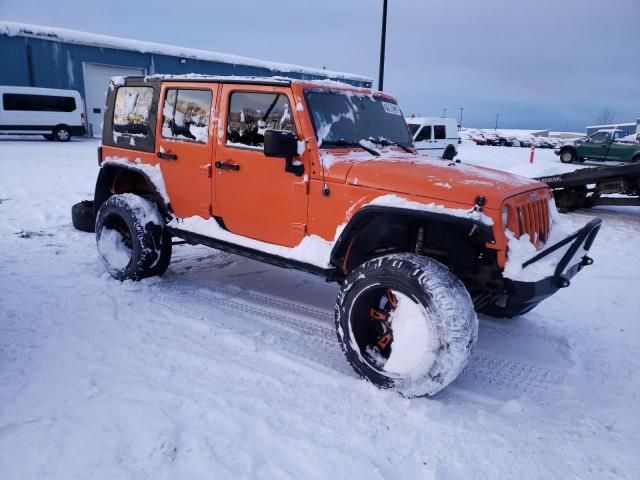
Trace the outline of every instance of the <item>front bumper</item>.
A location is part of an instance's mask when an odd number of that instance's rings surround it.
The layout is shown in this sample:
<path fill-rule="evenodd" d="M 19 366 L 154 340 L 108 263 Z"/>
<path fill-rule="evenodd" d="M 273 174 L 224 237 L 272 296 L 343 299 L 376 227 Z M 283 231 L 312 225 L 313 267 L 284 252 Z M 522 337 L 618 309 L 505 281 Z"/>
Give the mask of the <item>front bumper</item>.
<path fill-rule="evenodd" d="M 559 242 L 547 248 L 521 265 L 525 268 L 537 262 L 570 243 L 570 246 L 557 265 L 553 275 L 535 282 L 517 281 L 505 279 L 506 299 L 505 313 L 510 316 L 524 313 L 530 310 L 543 300 L 554 294 L 561 288 L 567 288 L 570 284 L 570 279 L 586 266 L 592 264 L 593 260 L 587 255 L 599 231 L 602 222 L 600 218 L 595 218 L 583 227 Z"/>

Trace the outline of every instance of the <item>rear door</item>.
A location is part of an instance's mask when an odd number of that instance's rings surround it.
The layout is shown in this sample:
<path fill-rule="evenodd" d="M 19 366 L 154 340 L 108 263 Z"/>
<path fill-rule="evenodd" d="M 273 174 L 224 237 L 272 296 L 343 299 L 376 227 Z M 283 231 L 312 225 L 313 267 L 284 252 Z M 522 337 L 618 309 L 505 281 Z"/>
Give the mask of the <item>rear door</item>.
<path fill-rule="evenodd" d="M 290 105 L 295 105 L 289 87 L 237 85 L 223 85 L 220 102 L 220 116 L 224 117 L 220 130 L 214 165 L 214 212 L 221 217 L 226 228 L 232 233 L 274 244 L 292 247 L 300 243 L 306 232 L 308 197 L 308 175 L 300 176 L 285 172 L 285 159 L 266 157 L 263 152 L 264 132 L 266 128 L 301 132 L 300 124 L 296 117 L 297 113 Z M 306 150 L 298 159 L 303 162 L 308 173 L 309 163 Z"/>
<path fill-rule="evenodd" d="M 212 174 L 211 165 L 215 142 L 212 136 L 212 107 L 215 103 L 218 88 L 218 84 L 174 82 L 162 84 L 158 115 L 159 120 L 156 135 L 156 155 L 162 171 L 171 206 L 176 216 L 183 218 L 197 215 L 206 219 L 211 216 L 212 186 Z"/>

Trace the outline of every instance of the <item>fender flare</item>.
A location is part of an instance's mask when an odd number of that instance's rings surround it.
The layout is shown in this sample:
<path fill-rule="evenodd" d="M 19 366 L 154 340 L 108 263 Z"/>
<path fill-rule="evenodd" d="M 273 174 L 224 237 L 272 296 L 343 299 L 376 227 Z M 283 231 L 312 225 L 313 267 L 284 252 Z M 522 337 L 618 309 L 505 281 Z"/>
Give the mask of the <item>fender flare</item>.
<path fill-rule="evenodd" d="M 165 200 L 163 196 L 149 176 L 141 169 L 134 165 L 130 165 L 118 163 L 102 163 L 96 182 L 94 193 L 94 201 L 93 205 L 94 211 L 96 217 L 101 206 L 108 198 L 116 193 L 112 188 L 118 177 L 124 170 L 140 177 L 146 185 L 148 190 L 144 191 L 149 194 L 156 203 L 165 217 L 170 214 L 170 206 Z"/>
<path fill-rule="evenodd" d="M 434 226 L 454 235 L 459 235 L 467 238 L 469 242 L 482 245 L 496 242 L 492 227 L 479 220 L 460 217 L 445 213 L 408 209 L 399 207 L 377 206 L 364 206 L 354 215 L 341 232 L 333 247 L 330 257 L 330 263 L 345 273 L 349 270 L 348 265 L 352 247 L 360 232 L 367 227 L 375 223 L 383 228 L 387 225 L 417 225 Z"/>

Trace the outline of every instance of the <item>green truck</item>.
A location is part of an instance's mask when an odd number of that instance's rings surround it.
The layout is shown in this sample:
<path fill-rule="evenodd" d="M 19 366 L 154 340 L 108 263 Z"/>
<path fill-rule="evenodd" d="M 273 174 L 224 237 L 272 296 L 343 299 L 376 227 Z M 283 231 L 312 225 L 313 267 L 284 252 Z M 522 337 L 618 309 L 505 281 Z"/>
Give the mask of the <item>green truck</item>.
<path fill-rule="evenodd" d="M 603 129 L 582 140 L 579 140 L 572 144 L 565 144 L 555 149 L 555 152 L 563 163 L 568 163 L 583 162 L 587 159 L 601 161 L 611 161 L 640 163 L 640 143 L 636 140 L 625 141 L 621 140 L 627 134 L 620 130 L 614 129 Z"/>

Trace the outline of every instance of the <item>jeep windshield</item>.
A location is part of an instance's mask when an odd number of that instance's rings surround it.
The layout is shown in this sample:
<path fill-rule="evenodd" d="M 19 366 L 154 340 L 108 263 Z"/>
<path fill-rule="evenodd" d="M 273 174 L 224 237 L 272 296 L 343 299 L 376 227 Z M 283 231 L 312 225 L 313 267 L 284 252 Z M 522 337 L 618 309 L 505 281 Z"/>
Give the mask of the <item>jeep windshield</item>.
<path fill-rule="evenodd" d="M 348 144 L 356 145 L 363 140 L 375 141 L 381 139 L 382 145 L 395 144 L 405 149 L 413 146 L 411 136 L 401 111 L 397 104 L 383 95 L 367 95 L 346 91 L 323 89 L 307 89 L 304 95 L 310 110 L 314 129 L 320 148 L 343 148 Z"/>

